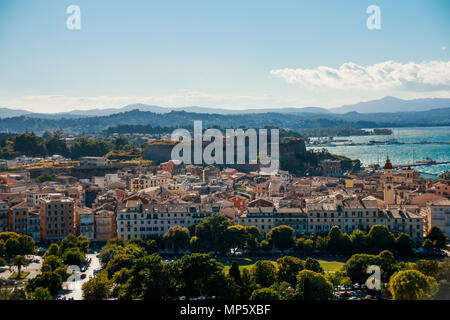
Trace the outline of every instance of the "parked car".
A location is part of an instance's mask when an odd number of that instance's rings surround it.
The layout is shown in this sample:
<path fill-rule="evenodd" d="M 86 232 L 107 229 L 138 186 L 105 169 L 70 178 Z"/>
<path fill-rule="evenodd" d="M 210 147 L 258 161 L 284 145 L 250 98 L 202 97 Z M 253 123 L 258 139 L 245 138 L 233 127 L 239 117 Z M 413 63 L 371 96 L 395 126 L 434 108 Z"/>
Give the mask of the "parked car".
<path fill-rule="evenodd" d="M 86 278 L 86 274 L 84 273 L 82 273 L 80 277 L 81 279 L 85 279 Z"/>

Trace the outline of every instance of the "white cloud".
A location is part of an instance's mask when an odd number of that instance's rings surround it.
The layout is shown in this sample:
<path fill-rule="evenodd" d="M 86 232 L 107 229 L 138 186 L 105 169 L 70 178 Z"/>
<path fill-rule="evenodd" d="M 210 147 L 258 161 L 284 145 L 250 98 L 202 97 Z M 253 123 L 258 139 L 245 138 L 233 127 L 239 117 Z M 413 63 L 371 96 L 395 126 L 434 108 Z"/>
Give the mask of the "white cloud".
<path fill-rule="evenodd" d="M 293 84 L 298 83 L 307 87 L 343 89 L 351 88 L 364 89 L 396 89 L 426 91 L 430 91 L 441 90 L 450 88 L 450 61 L 434 61 L 418 63 L 411 62 L 404 64 L 393 61 L 387 61 L 376 64 L 367 66 L 362 66 L 352 62 L 348 62 L 343 64 L 337 69 L 325 66 L 320 66 L 313 69 L 291 68 L 272 70 L 271 74 L 281 78 L 288 82 Z"/>

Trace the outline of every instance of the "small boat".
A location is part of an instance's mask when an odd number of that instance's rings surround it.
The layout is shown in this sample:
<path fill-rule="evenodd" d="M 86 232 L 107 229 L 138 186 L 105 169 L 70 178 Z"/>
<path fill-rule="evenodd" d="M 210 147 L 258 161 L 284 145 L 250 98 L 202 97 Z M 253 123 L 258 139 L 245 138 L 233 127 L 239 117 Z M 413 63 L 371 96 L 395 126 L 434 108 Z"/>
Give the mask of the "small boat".
<path fill-rule="evenodd" d="M 426 165 L 430 164 L 434 164 L 437 162 L 431 159 L 433 158 L 427 157 L 425 160 L 417 161 L 416 160 L 415 164 Z"/>

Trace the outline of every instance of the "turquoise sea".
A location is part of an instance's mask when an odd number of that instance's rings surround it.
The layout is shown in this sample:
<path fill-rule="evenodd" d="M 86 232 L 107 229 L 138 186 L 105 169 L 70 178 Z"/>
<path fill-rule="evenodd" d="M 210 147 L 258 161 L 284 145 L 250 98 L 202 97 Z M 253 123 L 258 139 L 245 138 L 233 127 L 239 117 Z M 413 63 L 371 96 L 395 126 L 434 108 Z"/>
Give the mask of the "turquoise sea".
<path fill-rule="evenodd" d="M 383 165 L 388 155 L 392 163 L 397 164 L 412 163 L 429 157 L 438 162 L 445 161 L 450 161 L 450 126 L 444 127 L 421 127 L 389 128 L 393 131 L 392 135 L 335 137 L 335 140 L 349 139 L 356 143 L 367 143 L 372 140 L 379 141 L 386 141 L 390 139 L 396 139 L 400 142 L 434 142 L 430 144 L 404 144 L 349 146 L 345 146 L 325 147 L 332 153 L 342 155 L 354 159 L 359 159 L 365 167 L 370 164 L 378 164 Z M 415 170 L 430 173 L 439 174 L 446 170 L 450 170 L 450 164 L 444 164 L 442 165 L 431 165 L 414 167 Z M 313 147 L 307 149 L 321 149 L 324 147 Z M 435 142 L 446 142 L 448 143 L 437 143 Z M 426 175 L 428 177 L 434 177 Z"/>

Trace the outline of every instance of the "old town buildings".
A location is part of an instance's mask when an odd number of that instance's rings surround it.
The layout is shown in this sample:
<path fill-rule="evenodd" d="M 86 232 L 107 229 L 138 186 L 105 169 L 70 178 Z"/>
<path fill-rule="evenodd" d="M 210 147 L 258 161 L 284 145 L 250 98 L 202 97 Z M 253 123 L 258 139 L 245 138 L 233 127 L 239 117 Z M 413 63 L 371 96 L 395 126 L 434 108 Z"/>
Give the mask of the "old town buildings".
<path fill-rule="evenodd" d="M 263 235 L 278 225 L 289 225 L 298 233 L 326 233 L 334 226 L 339 226 L 342 231 L 349 234 L 358 229 L 367 231 L 375 224 L 385 225 L 394 233 L 406 233 L 417 242 L 423 241 L 424 234 L 433 226 L 437 226 L 449 235 L 447 182 L 443 180 L 424 180 L 412 169 L 395 169 L 388 158 L 383 169 L 375 173 L 368 174 L 363 170 L 357 174 L 343 176 L 334 167 L 334 163 L 322 163 L 327 176 L 293 177 L 287 171 L 271 176 L 254 172 L 245 173 L 229 168 L 185 166 L 178 162 L 167 162 L 157 166 L 123 168 L 114 173 L 108 172 L 103 176 L 98 172 L 103 163 L 82 170 L 94 170 L 95 174 L 90 177 L 55 176 L 54 181 L 38 183 L 23 172 L 1 174 L 0 193 L 0 232 L 11 231 L 32 236 L 38 243 L 47 244 L 61 239 L 72 233 L 86 236 L 93 242 L 103 243 L 116 237 L 125 239 L 156 237 L 161 236 L 172 226 L 192 227 L 201 219 L 217 213 L 225 215 L 231 222 L 247 226 L 257 226 Z"/>

